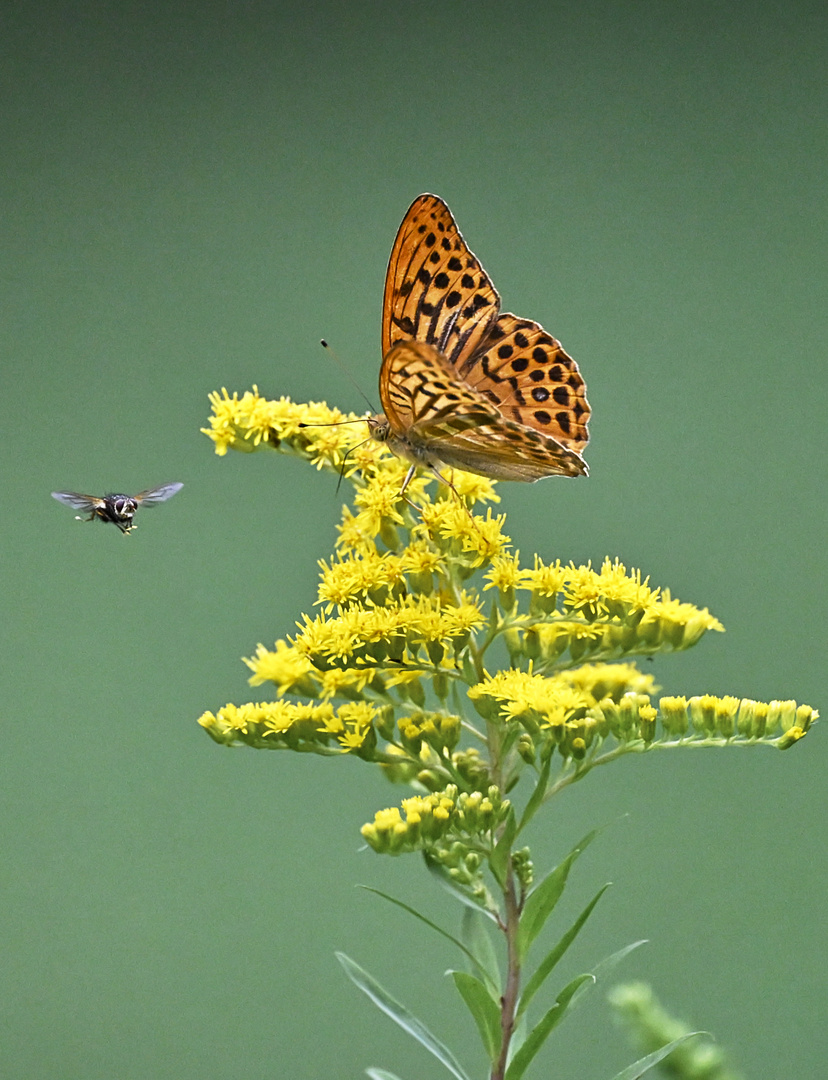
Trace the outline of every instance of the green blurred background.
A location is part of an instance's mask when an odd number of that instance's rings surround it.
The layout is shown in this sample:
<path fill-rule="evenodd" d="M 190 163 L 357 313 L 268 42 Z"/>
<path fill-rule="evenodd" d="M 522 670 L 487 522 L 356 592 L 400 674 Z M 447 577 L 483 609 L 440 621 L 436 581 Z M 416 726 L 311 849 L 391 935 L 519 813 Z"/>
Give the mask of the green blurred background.
<path fill-rule="evenodd" d="M 446 1075 L 348 984 L 331 955 L 340 947 L 370 968 L 483 1075 L 473 1029 L 442 971 L 459 960 L 417 923 L 353 886 L 358 880 L 411 898 L 450 927 L 457 913 L 413 859 L 393 861 L 360 851 L 359 825 L 401 795 L 359 762 L 218 749 L 194 722 L 202 710 L 257 697 L 238 658 L 286 633 L 315 600 L 316 560 L 330 551 L 341 502 L 332 477 L 271 454 L 215 456 L 203 435 L 209 390 L 250 388 L 362 410 L 362 399 L 317 344 L 326 336 L 372 398 L 377 384 L 381 292 L 389 249 L 405 208 L 423 190 L 443 195 L 503 296 L 504 308 L 542 321 L 582 365 L 594 411 L 589 480 L 501 486 L 511 536 L 522 552 L 582 561 L 615 555 L 720 617 L 729 631 L 652 667 L 666 691 L 794 698 L 825 709 L 826 113 L 824 3 L 422 3 L 4 4 L 1 29 L 2 243 L 3 618 L 0 1074 L 28 1080 L 157 1080 L 355 1077 L 371 1063 L 413 1079 Z M 615 821 L 578 865 L 566 904 L 574 913 L 604 880 L 615 881 L 562 975 L 572 975 L 634 938 L 650 938 L 619 975 L 651 980 L 666 1003 L 725 1042 L 749 1078 L 824 1076 L 826 973 L 825 735 L 819 728 L 793 752 L 687 752 L 622 761 L 568 793 L 535 831 L 538 864 L 555 859 L 591 826 Z M 632 1058 L 598 992 L 552 1041 L 534 1075 L 607 1078 Z M 137 490 L 173 479 L 186 485 L 171 504 L 140 514 L 135 535 L 75 521 L 50 490 Z"/>

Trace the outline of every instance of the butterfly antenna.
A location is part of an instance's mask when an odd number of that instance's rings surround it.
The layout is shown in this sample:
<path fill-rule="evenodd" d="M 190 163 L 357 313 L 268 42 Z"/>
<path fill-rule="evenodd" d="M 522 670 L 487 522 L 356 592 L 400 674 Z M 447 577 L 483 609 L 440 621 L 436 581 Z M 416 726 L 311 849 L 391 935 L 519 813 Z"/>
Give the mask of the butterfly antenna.
<path fill-rule="evenodd" d="M 370 437 L 362 441 L 349 448 L 343 457 L 336 490 L 336 494 L 338 494 L 344 477 L 348 457 L 358 448 L 366 443 L 371 441 Z"/>
<path fill-rule="evenodd" d="M 346 366 L 341 360 L 325 339 L 321 339 L 320 344 L 328 351 L 345 375 L 348 380 L 361 396 L 368 406 L 372 413 L 376 413 L 378 411 L 364 393 Z"/>

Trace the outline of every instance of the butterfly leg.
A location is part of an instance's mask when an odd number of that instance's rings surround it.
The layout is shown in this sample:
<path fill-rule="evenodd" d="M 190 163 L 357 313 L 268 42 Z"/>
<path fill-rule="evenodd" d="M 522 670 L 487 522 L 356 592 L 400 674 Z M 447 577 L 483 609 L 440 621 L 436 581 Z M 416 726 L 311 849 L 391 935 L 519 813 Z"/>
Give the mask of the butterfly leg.
<path fill-rule="evenodd" d="M 419 514 L 421 511 L 419 507 L 415 504 L 406 496 L 405 491 L 413 477 L 417 467 L 415 464 L 411 464 L 399 492 L 399 497 L 403 499 L 409 506 Z"/>

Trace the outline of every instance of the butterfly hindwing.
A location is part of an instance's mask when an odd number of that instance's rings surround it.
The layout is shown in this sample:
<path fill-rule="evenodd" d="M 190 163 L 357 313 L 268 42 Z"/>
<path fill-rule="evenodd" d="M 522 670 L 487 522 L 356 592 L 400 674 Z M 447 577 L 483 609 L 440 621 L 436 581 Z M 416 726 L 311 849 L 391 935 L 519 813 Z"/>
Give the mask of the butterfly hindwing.
<path fill-rule="evenodd" d="M 491 401 L 509 418 L 548 435 L 565 446 L 580 452 L 588 442 L 587 424 L 590 414 L 584 381 L 575 362 L 563 349 L 560 343 L 538 323 L 503 312 L 492 327 L 481 349 L 458 366 L 457 374 Z"/>
<path fill-rule="evenodd" d="M 553 474 L 578 475 L 586 472 L 585 464 L 579 455 L 553 438 L 509 419 L 483 395 L 457 378 L 453 368 L 436 348 L 422 343 L 409 341 L 399 343 L 387 354 L 381 370 L 380 391 L 385 414 L 395 435 L 413 447 L 426 448 L 431 455 L 446 465 L 479 473 L 495 479 L 534 480 Z"/>

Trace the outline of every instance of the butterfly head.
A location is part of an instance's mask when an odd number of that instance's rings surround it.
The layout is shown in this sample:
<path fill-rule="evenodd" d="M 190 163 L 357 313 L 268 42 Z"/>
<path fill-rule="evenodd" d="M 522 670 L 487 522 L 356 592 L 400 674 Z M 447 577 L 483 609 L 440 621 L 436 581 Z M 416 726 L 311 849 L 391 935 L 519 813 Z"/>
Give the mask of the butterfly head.
<path fill-rule="evenodd" d="M 370 437 L 375 440 L 381 443 L 387 443 L 391 435 L 391 427 L 389 422 L 383 412 L 366 418 L 368 424 Z"/>

